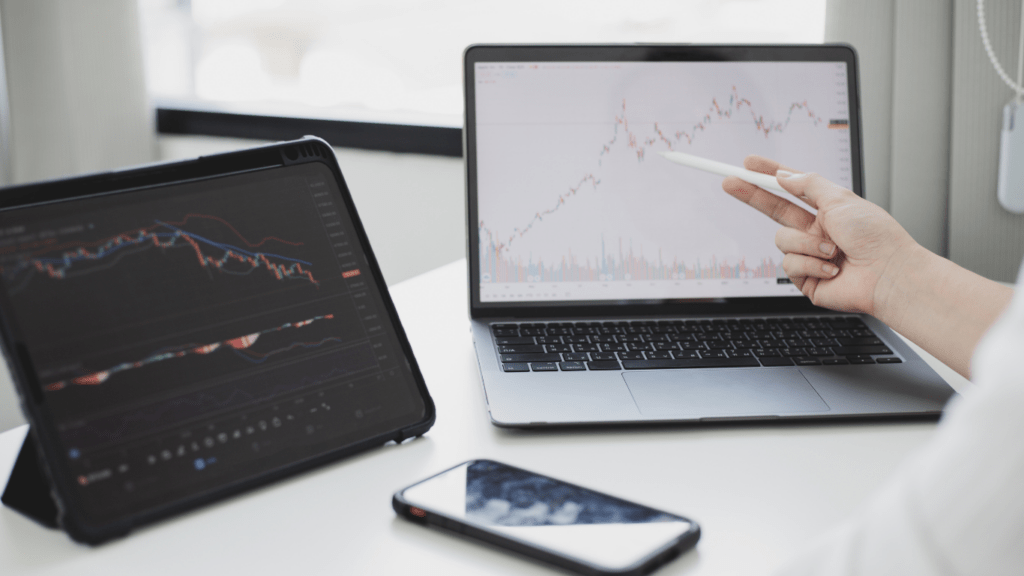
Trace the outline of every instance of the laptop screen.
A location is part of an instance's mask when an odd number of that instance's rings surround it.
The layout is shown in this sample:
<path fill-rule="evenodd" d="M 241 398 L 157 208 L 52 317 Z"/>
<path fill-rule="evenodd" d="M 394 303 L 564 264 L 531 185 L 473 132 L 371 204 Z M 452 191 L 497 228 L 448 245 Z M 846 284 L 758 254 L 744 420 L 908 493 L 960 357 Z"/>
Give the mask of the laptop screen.
<path fill-rule="evenodd" d="M 678 151 L 741 166 L 746 155 L 759 154 L 799 170 L 815 172 L 854 190 L 849 73 L 846 61 L 478 61 L 471 64 L 476 198 L 476 254 L 480 303 L 646 301 L 795 296 L 801 294 L 782 271 L 782 255 L 773 242 L 779 225 L 722 191 L 722 177 L 669 162 L 657 152 Z"/>

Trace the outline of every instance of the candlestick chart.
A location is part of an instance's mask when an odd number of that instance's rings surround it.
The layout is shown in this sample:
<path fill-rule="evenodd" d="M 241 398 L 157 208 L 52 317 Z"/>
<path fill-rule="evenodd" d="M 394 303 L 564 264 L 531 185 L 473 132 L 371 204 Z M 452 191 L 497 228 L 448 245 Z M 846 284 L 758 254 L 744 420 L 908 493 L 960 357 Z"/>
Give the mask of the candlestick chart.
<path fill-rule="evenodd" d="M 179 222 L 155 220 L 152 224 L 91 242 L 57 244 L 28 252 L 15 263 L 9 263 L 2 268 L 2 273 L 11 286 L 10 293 L 14 295 L 26 289 L 33 278 L 38 277 L 53 280 L 65 280 L 104 272 L 116 266 L 130 266 L 143 261 L 142 257 L 155 252 L 183 251 L 193 255 L 195 264 L 205 270 L 224 275 L 247 276 L 262 273 L 278 281 L 296 280 L 318 286 L 319 282 L 313 275 L 311 262 L 259 249 L 266 245 L 276 245 L 280 247 L 301 247 L 304 243 L 268 236 L 254 242 L 248 240 L 223 218 L 205 214 L 188 214 Z M 184 228 L 193 220 L 222 225 L 229 235 L 237 237 L 240 246 L 213 240 Z"/>
<path fill-rule="evenodd" d="M 844 98 L 812 84 L 798 85 L 773 78 L 774 64 L 745 69 L 733 79 L 677 64 L 674 74 L 662 73 L 657 83 L 626 66 L 546 72 L 542 67 L 522 71 L 510 79 L 479 87 L 478 171 L 477 249 L 482 297 L 520 295 L 532 285 L 607 283 L 624 288 L 607 292 L 609 299 L 649 297 L 637 286 L 670 282 L 689 298 L 715 295 L 687 293 L 687 282 L 760 280 L 756 295 L 791 295 L 773 238 L 778 225 L 738 203 L 721 190 L 721 177 L 671 164 L 653 152 L 676 150 L 738 165 L 749 153 L 805 164 L 848 185 L 849 135 L 835 126 L 848 126 Z M 838 68 L 828 63 L 812 70 L 834 86 Z M 573 107 L 561 95 L 567 89 L 579 97 Z M 566 299 L 565 290 L 549 291 L 552 299 Z M 665 286 L 657 287 L 658 298 L 671 293 Z"/>

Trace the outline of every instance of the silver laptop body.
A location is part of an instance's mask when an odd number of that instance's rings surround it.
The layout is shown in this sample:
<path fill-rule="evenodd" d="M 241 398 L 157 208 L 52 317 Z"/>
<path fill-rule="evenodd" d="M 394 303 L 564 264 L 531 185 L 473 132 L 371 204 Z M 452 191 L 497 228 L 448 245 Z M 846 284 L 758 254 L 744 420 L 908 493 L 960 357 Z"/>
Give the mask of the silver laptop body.
<path fill-rule="evenodd" d="M 737 165 L 752 152 L 822 174 L 863 195 L 856 55 L 849 46 L 472 46 L 465 53 L 466 118 L 464 135 L 467 173 L 470 305 L 473 336 L 490 417 L 496 426 L 519 427 L 752 420 L 937 416 L 954 391 L 892 331 L 870 316 L 842 314 L 813 307 L 786 278 L 772 238 L 778 225 L 721 192 L 721 178 L 668 163 L 655 153 L 664 149 L 682 151 Z"/>

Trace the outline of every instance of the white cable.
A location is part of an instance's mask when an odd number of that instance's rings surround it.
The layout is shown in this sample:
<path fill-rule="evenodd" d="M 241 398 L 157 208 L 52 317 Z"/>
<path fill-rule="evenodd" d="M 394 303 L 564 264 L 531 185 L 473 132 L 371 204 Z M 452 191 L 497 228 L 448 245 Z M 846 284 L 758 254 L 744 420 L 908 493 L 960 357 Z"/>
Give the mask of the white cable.
<path fill-rule="evenodd" d="M 989 59 L 999 76 L 1017 95 L 1018 100 L 1024 99 L 1024 87 L 1021 83 L 1021 63 L 1024 62 L 1024 14 L 1022 14 L 1022 29 L 1020 30 L 1021 40 L 1019 47 L 1020 51 L 1018 57 L 1018 81 L 1014 82 L 1001 66 L 995 54 L 987 33 L 984 6 L 984 0 L 977 0 L 977 11 L 979 27 L 983 44 Z M 1024 2 L 1022 2 L 1022 12 L 1024 12 Z"/>
<path fill-rule="evenodd" d="M 1019 29 L 1019 44 L 1018 49 L 1017 72 L 1016 82 L 1018 86 L 1024 86 L 1024 0 L 1022 1 L 1020 26 Z M 1024 94 L 1018 92 L 1017 97 L 1018 104 L 1024 102 Z"/>

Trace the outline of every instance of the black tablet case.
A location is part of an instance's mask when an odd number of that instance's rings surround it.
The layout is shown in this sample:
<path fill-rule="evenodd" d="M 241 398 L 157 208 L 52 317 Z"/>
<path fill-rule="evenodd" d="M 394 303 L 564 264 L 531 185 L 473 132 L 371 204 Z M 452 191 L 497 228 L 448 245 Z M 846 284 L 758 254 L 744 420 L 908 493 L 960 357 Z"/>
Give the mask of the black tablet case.
<path fill-rule="evenodd" d="M 342 194 L 349 195 L 332 150 L 326 142 L 318 138 L 308 136 L 298 140 L 184 161 L 147 166 L 135 170 L 86 176 L 74 179 L 77 189 L 73 196 L 111 189 L 111 181 L 128 182 L 138 186 L 159 184 L 180 177 L 179 168 L 186 166 L 192 177 L 212 176 L 248 168 L 260 163 L 272 163 L 279 158 L 280 165 L 316 160 L 325 161 L 331 166 Z M 29 429 L 0 500 L 4 505 L 49 528 L 60 529 L 61 514 L 35 434 Z M 386 288 L 380 280 L 386 306 L 396 322 L 396 330 L 419 386 L 425 409 L 424 419 L 412 426 L 350 445 L 348 449 L 331 457 L 318 459 L 313 465 L 298 465 L 293 470 L 249 482 L 240 492 L 299 473 L 316 466 L 365 451 L 388 442 L 401 442 L 409 438 L 421 436 L 431 428 L 436 419 L 435 408 Z M 62 199 L 69 196 L 66 191 L 69 180 L 63 180 L 4 189 L 6 206 L 23 204 L 22 198 L 31 198 L 36 201 Z M 382 278 L 374 255 L 353 205 L 351 216 L 364 247 L 369 264 L 378 279 Z M 187 505 L 179 511 L 195 507 Z"/>

